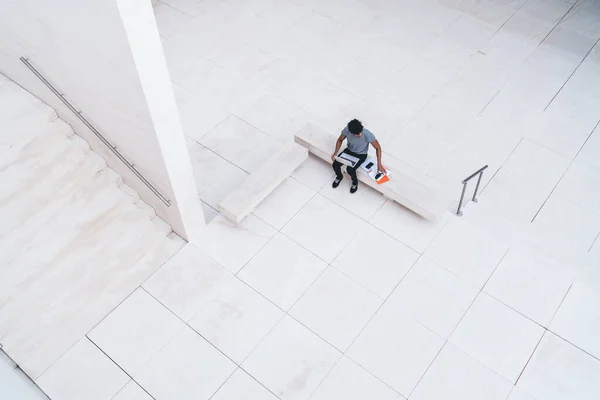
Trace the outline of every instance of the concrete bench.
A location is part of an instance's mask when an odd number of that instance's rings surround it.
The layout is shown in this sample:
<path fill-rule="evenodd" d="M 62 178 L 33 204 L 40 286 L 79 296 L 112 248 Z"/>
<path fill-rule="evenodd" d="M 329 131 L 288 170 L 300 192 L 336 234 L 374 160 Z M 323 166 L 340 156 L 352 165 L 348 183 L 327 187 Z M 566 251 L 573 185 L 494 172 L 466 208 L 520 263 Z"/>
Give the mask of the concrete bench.
<path fill-rule="evenodd" d="M 359 180 L 370 187 L 425 218 L 431 220 L 438 218 L 448 209 L 450 203 L 443 194 L 438 184 L 429 177 L 412 169 L 398 160 L 384 153 L 382 162 L 392 170 L 390 181 L 382 184 L 377 183 L 360 168 L 357 175 Z M 312 125 L 308 124 L 295 135 L 295 142 L 301 145 L 316 156 L 332 164 L 331 155 L 335 147 L 337 136 L 333 136 Z"/>
<path fill-rule="evenodd" d="M 289 143 L 283 147 L 263 164 L 260 168 L 250 175 L 246 180 L 224 199 L 218 205 L 219 211 L 228 218 L 237 223 L 244 219 L 250 213 L 278 186 L 305 160 L 308 158 L 308 150 L 295 143 Z"/>

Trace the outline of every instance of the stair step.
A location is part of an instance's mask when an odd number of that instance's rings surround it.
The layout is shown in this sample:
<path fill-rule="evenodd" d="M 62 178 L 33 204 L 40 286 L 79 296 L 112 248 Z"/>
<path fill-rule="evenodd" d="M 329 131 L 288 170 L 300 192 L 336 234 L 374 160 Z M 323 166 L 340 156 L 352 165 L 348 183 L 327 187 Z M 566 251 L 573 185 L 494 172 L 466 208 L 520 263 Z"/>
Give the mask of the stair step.
<path fill-rule="evenodd" d="M 148 204 L 141 200 L 138 193 L 132 188 L 126 184 L 121 184 L 120 188 L 123 192 L 131 197 L 133 203 L 137 205 L 140 209 L 144 211 L 146 215 L 151 218 L 156 216 L 156 212 L 154 208 L 150 207 Z"/>
<path fill-rule="evenodd" d="M 53 109 L 42 102 L 17 85 L 10 81 L 0 81 L 0 108 L 2 112 L 0 119 L 2 121 L 25 115 L 33 115 L 31 114 L 54 116 L 56 119 L 56 114 Z"/>
<path fill-rule="evenodd" d="M 56 112 L 43 104 L 37 105 L 37 110 L 32 110 L 31 112 L 11 117 L 3 116 L 0 120 L 0 126 L 2 126 L 2 133 L 0 136 L 0 146 L 4 145 L 17 144 L 31 139 L 43 132 L 47 124 L 57 121 L 59 121 Z M 64 121 L 60 120 L 60 122 L 68 126 Z"/>
<path fill-rule="evenodd" d="M 0 171 L 5 168 L 10 164 L 28 162 L 29 164 L 43 162 L 51 160 L 56 153 L 64 151 L 64 140 L 71 136 L 72 130 L 70 126 L 61 120 L 55 120 L 45 125 L 43 132 L 32 137 L 23 137 L 19 143 L 10 143 L 7 139 L 6 144 L 0 144 Z M 0 140 L 4 140 L 6 135 L 2 134 Z"/>
<path fill-rule="evenodd" d="M 50 175 L 46 175 L 43 180 L 34 185 L 24 186 L 21 190 L 11 193 L 9 198 L 0 199 L 0 215 L 5 214 L 4 222 L 0 228 L 0 240 L 10 232 L 13 237 L 17 237 L 20 230 L 31 232 L 28 228 L 33 224 L 31 228 L 33 232 L 40 227 L 45 225 L 52 216 L 61 214 L 67 209 L 86 197 L 90 191 L 114 188 L 113 197 L 128 198 L 114 186 L 116 174 L 103 173 L 102 168 L 104 168 L 103 159 L 92 152 L 85 155 L 81 155 L 75 163 L 66 163 L 53 168 Z"/>

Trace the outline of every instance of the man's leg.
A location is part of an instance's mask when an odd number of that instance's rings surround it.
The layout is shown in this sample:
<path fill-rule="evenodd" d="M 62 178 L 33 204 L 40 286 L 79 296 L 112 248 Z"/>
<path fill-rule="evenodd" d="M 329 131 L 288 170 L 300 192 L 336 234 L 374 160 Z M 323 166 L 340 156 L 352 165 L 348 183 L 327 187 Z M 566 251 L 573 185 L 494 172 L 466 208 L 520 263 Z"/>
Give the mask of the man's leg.
<path fill-rule="evenodd" d="M 334 171 L 336 175 L 336 177 L 333 182 L 332 185 L 333 188 L 337 188 L 342 180 L 343 178 L 343 174 L 341 170 L 341 168 L 343 164 L 335 160 L 332 166 Z M 338 155 L 342 153 L 347 153 L 350 151 L 346 149 L 343 150 L 343 151 L 338 154 Z"/>
<path fill-rule="evenodd" d="M 344 177 L 343 176 L 341 169 L 342 164 L 336 160 L 336 161 L 333 162 L 333 169 L 336 175 L 336 177 L 339 181 L 340 180 Z"/>
<path fill-rule="evenodd" d="M 348 166 L 347 171 L 351 178 L 352 182 L 351 193 L 352 193 L 356 192 L 358 184 L 357 171 L 358 169 L 366 159 L 367 158 L 367 154 L 359 154 L 353 153 L 352 155 L 356 156 L 359 160 L 357 164 L 353 167 Z"/>

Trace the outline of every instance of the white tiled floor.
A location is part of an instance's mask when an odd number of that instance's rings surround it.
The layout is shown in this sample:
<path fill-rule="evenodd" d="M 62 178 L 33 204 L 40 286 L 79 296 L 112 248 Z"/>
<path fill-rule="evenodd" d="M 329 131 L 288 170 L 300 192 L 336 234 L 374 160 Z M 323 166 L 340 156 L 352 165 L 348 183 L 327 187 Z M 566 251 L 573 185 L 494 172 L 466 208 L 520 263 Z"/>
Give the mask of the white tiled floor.
<path fill-rule="evenodd" d="M 408 316 L 391 307 L 383 307 L 376 315 L 350 348 L 348 352 L 348 356 L 401 394 L 406 398 L 412 392 L 425 372 L 444 344 L 444 340 Z"/>
<path fill-rule="evenodd" d="M 333 266 L 383 299 L 387 297 L 418 258 L 419 254 L 380 230 L 370 226 L 357 235 L 344 250 L 332 263 Z"/>
<path fill-rule="evenodd" d="M 105 399 L 110 399 L 115 395 L 128 383 L 129 379 L 126 373 L 91 342 L 86 337 L 78 342 L 55 363 L 38 378 L 37 383 L 51 399 L 69 399 L 82 398 L 98 400 Z"/>
<path fill-rule="evenodd" d="M 341 355 L 338 351 L 297 322 L 289 317 L 285 317 L 243 364 L 243 368 L 261 382 L 281 399 L 303 399 L 308 397 L 335 364 Z"/>
<path fill-rule="evenodd" d="M 238 275 L 241 279 L 271 301 L 283 309 L 288 310 L 321 274 L 327 267 L 326 263 L 284 235 L 278 233 L 260 252 L 256 257 L 252 259 Z"/>
<path fill-rule="evenodd" d="M 596 399 L 600 389 L 600 382 L 597 378 L 600 373 L 600 361 L 591 357 L 577 348 L 547 331 L 517 385 L 536 399 L 561 400 L 566 398 L 571 399 L 591 400 Z"/>
<path fill-rule="evenodd" d="M 185 328 L 185 324 L 143 289 L 138 289 L 121 304 L 89 333 L 89 339 L 130 375 L 134 375 L 140 372 L 143 368 L 155 355 L 161 349 L 179 332 Z"/>
<path fill-rule="evenodd" d="M 474 302 L 465 315 L 450 338 L 450 342 L 469 355 L 511 382 L 516 382 L 542 336 L 544 329 L 530 320 L 482 292 Z"/>
<path fill-rule="evenodd" d="M 166 400 L 174 398 L 187 399 L 208 398 L 221 386 L 236 369 L 236 365 L 209 343 L 187 326 L 179 332 L 177 336 L 157 353 L 139 373 L 135 375 L 135 379 L 157 400 Z"/>
<path fill-rule="evenodd" d="M 425 375 L 417 388 L 409 398 L 413 400 L 445 399 L 452 400 L 473 400 L 480 399 L 499 400 L 506 399 L 512 387 L 511 383 L 501 377 L 451 344 L 446 344 Z"/>
<path fill-rule="evenodd" d="M 290 311 L 291 315 L 310 329 L 340 350 L 345 351 L 375 313 L 381 304 L 382 300 L 337 270 L 330 268 L 324 272 L 299 300 Z"/>
<path fill-rule="evenodd" d="M 443 338 L 448 338 L 477 295 L 477 288 L 430 261 L 422 258 L 416 264 L 405 277 L 389 298 L 388 303 L 405 312 Z"/>
<path fill-rule="evenodd" d="M 170 260 L 88 334 L 89 340 L 70 350 L 39 379 L 53 399 L 102 398 L 188 398 L 223 400 L 328 399 L 489 400 L 600 399 L 597 302 L 600 258 L 600 127 L 600 46 L 600 7 L 595 0 L 489 0 L 484 2 L 436 0 L 158 0 L 156 13 L 194 168 L 200 197 L 211 209 L 307 122 L 335 135 L 353 116 L 363 120 L 390 154 L 457 196 L 438 221 L 427 221 L 365 187 L 350 196 L 346 181 L 335 191 L 330 186 L 333 172 L 328 164 L 311 156 L 238 226 L 217 215 L 197 239 Z M 453 215 L 464 177 L 487 163 L 477 203 L 468 203 L 461 219 Z"/>
<path fill-rule="evenodd" d="M 597 398 L 598 353 L 596 312 L 600 222 L 599 182 L 600 58 L 600 6 L 592 0 L 528 0 L 479 2 L 363 0 L 163 0 L 156 13 L 185 128 L 201 197 L 211 208 L 306 123 L 312 123 L 335 136 L 350 117 L 359 117 L 377 136 L 384 149 L 408 167 L 427 175 L 457 197 L 441 220 L 428 222 L 366 187 L 350 196 L 346 182 L 333 191 L 331 166 L 312 155 L 238 227 L 217 216 L 193 247 L 184 249 L 144 284 L 144 288 L 239 366 L 212 399 L 384 399 L 529 400 Z M 467 203 L 462 219 L 453 216 L 464 177 L 487 163 L 477 203 Z"/>

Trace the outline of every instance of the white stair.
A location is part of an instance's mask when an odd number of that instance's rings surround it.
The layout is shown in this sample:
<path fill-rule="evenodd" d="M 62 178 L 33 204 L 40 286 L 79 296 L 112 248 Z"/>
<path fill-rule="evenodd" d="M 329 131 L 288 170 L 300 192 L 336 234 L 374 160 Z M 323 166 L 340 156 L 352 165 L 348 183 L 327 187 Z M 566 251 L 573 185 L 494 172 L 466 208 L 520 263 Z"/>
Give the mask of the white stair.
<path fill-rule="evenodd" d="M 87 143 L 73 132 L 70 126 L 58 118 L 54 111 L 0 74 L 0 343 L 7 354 L 34 380 L 145 280 L 185 243 L 171 232 L 170 226 L 156 216 L 153 209 L 141 201 L 137 193 L 123 183 L 120 176 L 107 167 L 103 159 L 91 151 Z"/>

